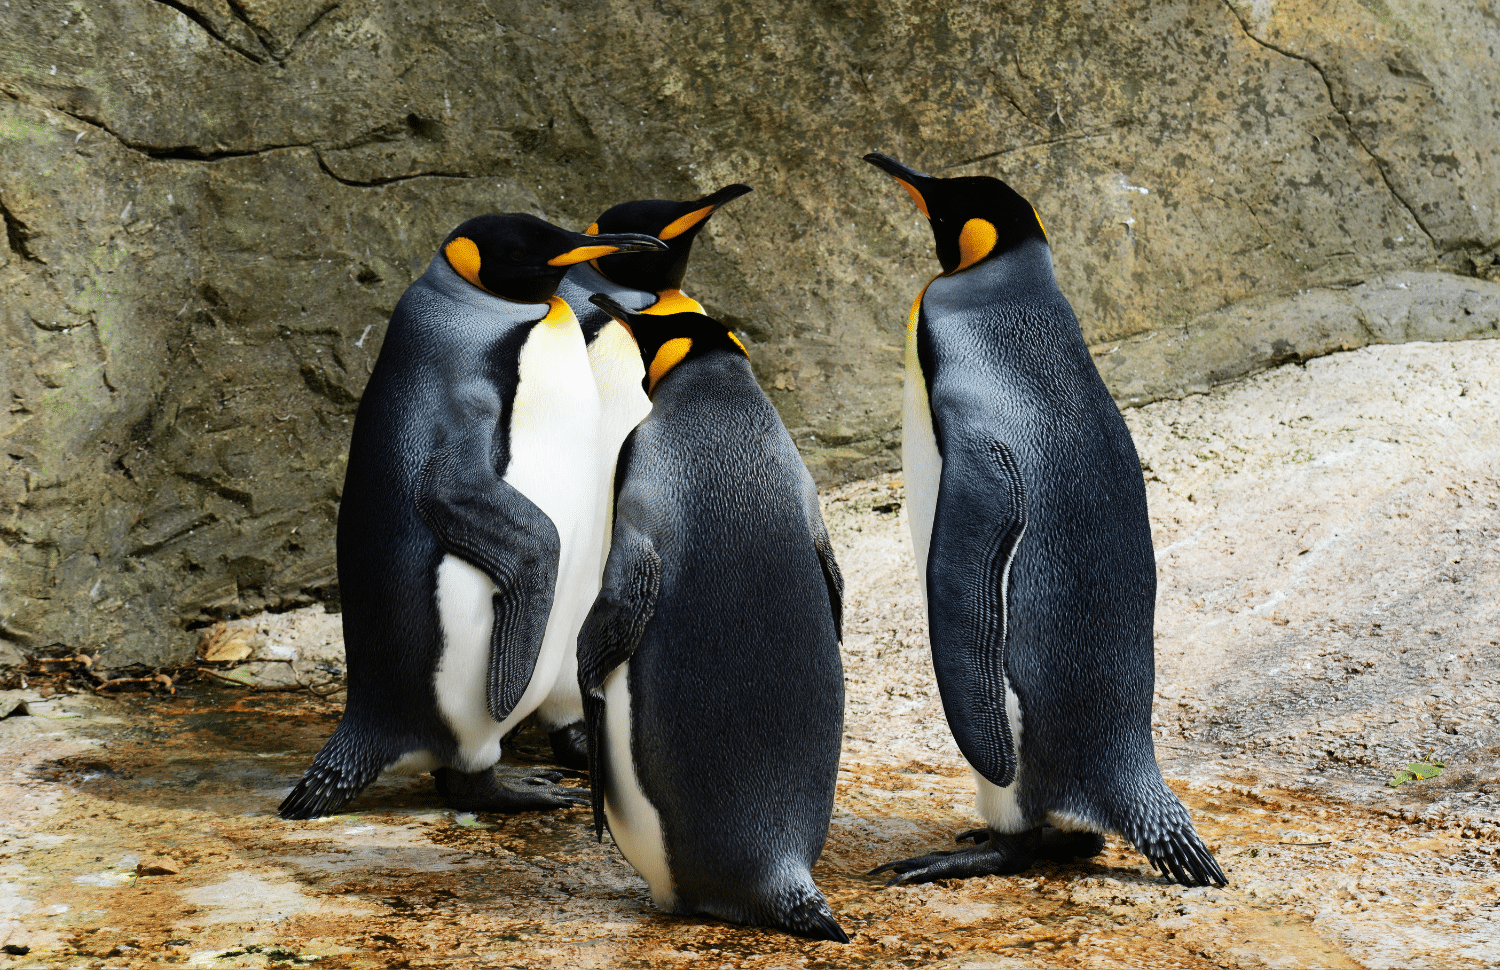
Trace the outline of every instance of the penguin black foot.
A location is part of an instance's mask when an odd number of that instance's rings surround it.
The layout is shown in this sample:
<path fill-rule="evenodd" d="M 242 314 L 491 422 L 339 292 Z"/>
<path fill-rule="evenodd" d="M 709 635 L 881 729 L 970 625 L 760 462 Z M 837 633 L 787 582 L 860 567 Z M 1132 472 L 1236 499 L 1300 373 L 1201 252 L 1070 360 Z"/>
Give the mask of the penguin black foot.
<path fill-rule="evenodd" d="M 1104 836 L 1088 832 L 1064 832 L 1049 825 L 1021 833 L 1001 834 L 984 829 L 969 830 L 957 836 L 957 841 L 972 840 L 977 843 L 970 848 L 938 852 L 910 859 L 891 862 L 871 870 L 870 875 L 888 871 L 895 873 L 886 885 L 924 883 L 939 879 L 966 878 L 985 875 L 1009 875 L 1024 871 L 1039 860 L 1063 861 L 1097 855 L 1104 848 Z"/>
<path fill-rule="evenodd" d="M 456 810 L 507 813 L 526 811 L 540 811 L 590 804 L 590 792 L 585 789 L 561 787 L 555 783 L 563 777 L 559 772 L 498 765 L 493 768 L 468 774 L 446 767 L 433 772 L 439 793 L 447 806 Z"/>
<path fill-rule="evenodd" d="M 560 766 L 580 771 L 588 771 L 587 735 L 584 723 L 579 721 L 550 732 L 548 736 L 555 761 Z"/>

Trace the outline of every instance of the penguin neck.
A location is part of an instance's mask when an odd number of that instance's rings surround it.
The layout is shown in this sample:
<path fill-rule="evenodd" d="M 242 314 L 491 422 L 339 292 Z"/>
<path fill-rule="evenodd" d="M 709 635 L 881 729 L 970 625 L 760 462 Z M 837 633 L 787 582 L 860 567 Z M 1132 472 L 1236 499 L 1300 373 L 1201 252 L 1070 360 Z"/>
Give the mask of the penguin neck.
<path fill-rule="evenodd" d="M 696 401 L 695 407 L 702 409 L 705 401 L 710 400 L 730 408 L 743 407 L 752 400 L 764 397 L 752 373 L 748 359 L 730 348 L 722 347 L 689 357 L 664 373 L 650 394 L 653 410 L 664 407 L 670 409 L 677 400 Z"/>
<path fill-rule="evenodd" d="M 1009 294 L 1056 293 L 1057 286 L 1050 248 L 1040 239 L 1028 238 L 1012 248 L 992 255 L 966 269 L 937 277 L 928 288 L 928 298 L 943 299 L 947 293 L 966 293 L 965 299 L 972 300 L 975 293 L 982 291 L 992 298 L 1013 302 L 1023 302 Z"/>
<path fill-rule="evenodd" d="M 934 278 L 921 297 L 921 329 L 911 335 L 907 353 L 915 356 L 927 381 L 941 381 L 950 390 L 968 383 L 985 387 L 996 374 L 1011 375 L 1018 387 L 1046 361 L 1058 359 L 1059 353 L 1072 360 L 1088 360 L 1087 348 L 1072 309 L 1057 286 L 1047 245 L 1039 240 L 1029 240 L 1018 247 L 989 258 L 964 271 Z"/>
<path fill-rule="evenodd" d="M 507 323 L 523 323 L 539 321 L 551 314 L 558 312 L 551 302 L 521 303 L 483 292 L 458 275 L 440 252 L 431 262 L 421 281 L 446 299 L 466 306 L 486 315 L 496 317 Z"/>
<path fill-rule="evenodd" d="M 628 309 L 641 310 L 656 299 L 656 294 L 621 285 L 610 280 L 597 270 L 590 261 L 570 267 L 557 293 L 575 309 L 587 343 L 592 345 L 602 330 L 613 318 L 587 300 L 590 295 L 600 293 L 610 296 Z"/>

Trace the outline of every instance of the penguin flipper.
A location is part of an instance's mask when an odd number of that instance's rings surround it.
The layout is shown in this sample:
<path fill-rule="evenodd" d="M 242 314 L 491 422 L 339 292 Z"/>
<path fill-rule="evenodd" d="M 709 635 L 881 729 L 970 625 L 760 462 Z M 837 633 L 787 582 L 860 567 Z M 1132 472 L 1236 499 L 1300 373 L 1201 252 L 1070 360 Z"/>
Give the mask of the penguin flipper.
<path fill-rule="evenodd" d="M 443 549 L 475 565 L 487 574 L 496 586 L 488 688 L 488 712 L 497 721 L 503 721 L 516 706 L 530 681 L 541 647 L 554 596 L 561 545 L 555 524 L 531 500 L 495 474 L 489 458 L 489 442 L 485 436 L 469 432 L 429 456 L 418 475 L 416 490 L 416 509 Z"/>
<path fill-rule="evenodd" d="M 836 561 L 830 538 L 823 520 L 815 484 L 804 468 L 804 488 L 803 493 L 805 514 L 814 547 L 817 552 L 827 585 L 837 638 L 842 642 L 842 603 L 844 588 L 844 581 Z"/>
<path fill-rule="evenodd" d="M 584 706 L 596 837 L 601 840 L 605 823 L 604 794 L 608 784 L 609 761 L 603 748 L 605 719 L 604 686 L 609 675 L 632 656 L 655 609 L 661 582 L 661 560 L 650 540 L 629 525 L 617 521 L 604 571 L 601 590 L 582 626 L 578 641 L 578 678 Z"/>
<path fill-rule="evenodd" d="M 990 435 L 958 429 L 945 432 L 944 459 L 927 567 L 931 643 L 935 673 L 947 718 L 959 748 L 970 765 L 991 783 L 1004 788 L 1014 781 L 1018 761 L 1007 712 L 1006 650 L 1009 570 L 1026 527 L 1025 488 L 1017 462 L 1010 448 Z M 976 528 L 975 513 L 984 515 L 983 528 Z"/>

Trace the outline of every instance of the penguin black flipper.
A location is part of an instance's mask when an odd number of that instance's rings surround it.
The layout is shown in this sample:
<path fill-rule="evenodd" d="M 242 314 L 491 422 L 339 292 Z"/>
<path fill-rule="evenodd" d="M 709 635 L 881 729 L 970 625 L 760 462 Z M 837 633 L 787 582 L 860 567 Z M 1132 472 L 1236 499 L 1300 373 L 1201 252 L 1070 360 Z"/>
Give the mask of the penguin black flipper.
<path fill-rule="evenodd" d="M 827 587 L 837 636 L 842 642 L 842 602 L 844 590 L 844 581 L 838 566 L 829 535 L 822 517 L 816 486 L 810 474 L 804 474 L 804 508 L 811 537 L 821 565 Z"/>
<path fill-rule="evenodd" d="M 928 597 L 934 667 L 947 718 L 959 748 L 972 768 L 997 787 L 1009 786 L 1016 776 L 1017 758 L 1007 710 L 1005 660 L 1009 571 L 1026 526 L 1025 488 L 1015 456 L 1004 443 L 981 431 L 946 430 L 945 451 L 927 570 Z M 948 511 L 986 508 L 986 530 L 974 530 L 972 518 L 955 519 Z M 974 564 L 974 570 L 942 568 L 956 562 Z"/>
<path fill-rule="evenodd" d="M 648 538 L 623 523 L 617 525 L 604 570 L 602 588 L 580 631 L 578 643 L 578 675 L 585 711 L 593 811 L 596 836 L 601 842 L 605 823 L 604 794 L 608 786 L 609 760 L 602 748 L 605 732 L 604 686 L 610 674 L 633 655 L 655 610 L 662 579 L 662 561 Z"/>
<path fill-rule="evenodd" d="M 529 499 L 495 474 L 489 454 L 486 423 L 481 412 L 461 426 L 468 432 L 431 454 L 419 473 L 415 499 L 418 512 L 443 549 L 473 564 L 489 575 L 496 588 L 488 683 L 488 709 L 495 721 L 503 721 L 515 707 L 527 687 L 540 652 L 555 589 L 561 544 L 555 524 Z M 498 410 L 498 398 L 471 402 L 470 410 L 484 412 L 491 403 Z"/>

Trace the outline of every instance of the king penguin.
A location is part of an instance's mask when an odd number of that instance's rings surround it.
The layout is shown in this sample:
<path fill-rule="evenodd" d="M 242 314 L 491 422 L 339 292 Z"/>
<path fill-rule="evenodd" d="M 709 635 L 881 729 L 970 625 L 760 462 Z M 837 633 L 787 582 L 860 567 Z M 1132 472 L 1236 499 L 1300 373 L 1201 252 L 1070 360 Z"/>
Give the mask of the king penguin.
<path fill-rule="evenodd" d="M 704 197 L 689 201 L 641 200 L 619 204 L 604 212 L 584 233 L 643 233 L 667 243 L 667 250 L 611 254 L 570 267 L 556 294 L 567 301 L 578 317 L 588 346 L 589 363 L 598 387 L 601 405 L 599 455 L 604 470 L 595 518 L 599 569 L 590 583 L 572 590 L 559 587 L 558 596 L 578 599 L 585 611 L 594 601 L 609 544 L 608 519 L 613 493 L 613 474 L 621 443 L 651 408 L 641 382 L 645 373 L 640 353 L 626 327 L 588 301 L 593 293 L 605 293 L 629 309 L 658 314 L 687 310 L 703 313 L 703 307 L 681 290 L 694 240 L 717 208 L 751 191 L 749 186 L 734 183 Z M 582 701 L 578 691 L 576 651 L 568 651 L 551 693 L 535 713 L 549 736 L 556 761 L 569 768 L 587 768 Z"/>
<path fill-rule="evenodd" d="M 598 482 L 597 437 L 599 402 L 579 324 L 567 303 L 553 295 L 568 266 L 610 253 L 663 248 L 659 241 L 640 235 L 586 235 L 563 230 L 527 214 L 503 214 L 473 218 L 456 228 L 396 307 L 356 417 L 338 520 L 337 555 L 348 669 L 348 699 L 341 723 L 279 810 L 283 818 L 309 818 L 336 812 L 385 770 L 432 773 L 448 806 L 465 810 L 510 811 L 563 807 L 586 794 L 555 785 L 557 773 L 497 769 L 502 735 L 542 703 L 583 618 L 553 603 L 557 585 L 589 583 L 598 566 L 591 543 Z"/>
<path fill-rule="evenodd" d="M 737 923 L 779 927 L 815 938 L 848 942 L 809 873 L 825 842 L 833 804 L 842 736 L 843 685 L 840 655 L 842 584 L 811 477 L 771 403 L 755 382 L 743 346 L 723 325 L 695 311 L 660 316 L 631 312 L 605 295 L 593 299 L 635 334 L 646 366 L 652 412 L 629 436 L 619 459 L 612 537 L 601 590 L 579 636 L 579 680 L 585 703 L 596 835 L 607 824 L 620 851 L 647 881 L 658 907 L 677 914 L 704 913 Z"/>
<path fill-rule="evenodd" d="M 1163 873 L 1185 885 L 1225 884 L 1225 877 L 1156 766 L 1150 728 L 1154 681 L 1155 567 L 1142 473 L 1130 433 L 1097 372 L 1071 307 L 1057 286 L 1044 227 L 1032 206 L 1005 183 L 992 177 L 936 178 L 874 152 L 864 158 L 899 182 L 930 222 L 942 271 L 919 293 L 908 318 L 903 423 L 903 467 L 912 537 L 926 602 L 934 667 L 946 717 L 978 787 L 977 807 L 988 828 L 959 835 L 975 846 L 886 864 L 894 883 L 1020 872 L 1037 859 L 1096 855 L 1107 833 L 1123 834 Z"/>

